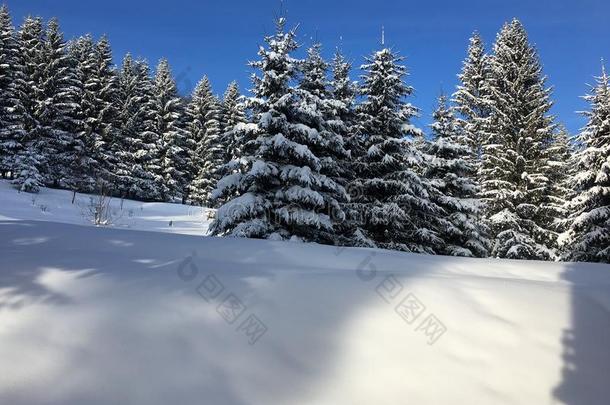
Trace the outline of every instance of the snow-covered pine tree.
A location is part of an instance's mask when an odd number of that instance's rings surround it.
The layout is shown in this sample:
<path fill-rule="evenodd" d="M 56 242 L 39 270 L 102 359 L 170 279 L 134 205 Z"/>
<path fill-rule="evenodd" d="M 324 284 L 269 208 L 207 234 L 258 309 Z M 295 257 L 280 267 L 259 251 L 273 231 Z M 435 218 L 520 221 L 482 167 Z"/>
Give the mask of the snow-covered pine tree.
<path fill-rule="evenodd" d="M 169 201 L 184 194 L 186 185 L 184 175 L 184 170 L 187 166 L 187 152 L 184 148 L 186 135 L 185 129 L 183 100 L 179 97 L 175 80 L 172 75 L 167 59 L 161 59 L 157 67 L 154 82 L 154 102 L 153 107 L 154 121 L 154 131 L 160 141 L 160 165 L 162 180 L 160 187 L 162 200 Z"/>
<path fill-rule="evenodd" d="M 590 110 L 584 113 L 588 120 L 587 124 L 576 139 L 583 147 L 575 156 L 576 172 L 571 182 L 575 195 L 568 206 L 570 212 L 569 221 L 569 229 L 562 239 L 563 250 L 565 258 L 572 261 L 585 261 L 610 263 L 610 77 L 602 66 L 602 75 L 596 79 L 597 83 L 590 94 L 584 97 L 590 104 Z"/>
<path fill-rule="evenodd" d="M 97 119 L 93 128 L 97 128 L 96 133 L 101 135 L 100 155 L 97 160 L 101 162 L 102 168 L 100 175 L 105 181 L 111 193 L 117 193 L 116 186 L 116 169 L 117 159 L 116 154 L 118 146 L 117 141 L 118 133 L 116 129 L 117 105 L 117 89 L 118 91 L 116 70 L 113 64 L 110 44 L 106 36 L 103 36 L 96 44 L 93 55 L 95 63 L 95 78 L 93 82 L 98 91 L 96 103 Z"/>
<path fill-rule="evenodd" d="M 356 83 L 351 80 L 350 73 L 352 66 L 338 48 L 333 57 L 331 65 L 332 77 L 330 84 L 330 103 L 333 110 L 335 120 L 340 122 L 338 129 L 344 140 L 344 144 L 348 151 L 358 146 L 356 131 L 354 127 L 356 118 L 355 110 L 358 87 Z"/>
<path fill-rule="evenodd" d="M 543 200 L 543 193 L 546 187 L 544 146 L 552 139 L 555 129 L 554 118 L 548 114 L 551 107 L 550 90 L 545 87 L 545 80 L 536 50 L 529 44 L 527 34 L 521 23 L 516 19 L 502 27 L 494 46 L 494 54 L 490 59 L 490 80 L 488 89 L 492 107 L 483 145 L 483 157 L 481 171 L 482 198 L 486 206 L 486 216 L 494 243 L 491 256 L 516 259 L 545 260 L 554 258 L 553 244 L 554 233 L 545 227 L 545 221 L 539 207 Z"/>
<path fill-rule="evenodd" d="M 226 163 L 224 146 L 221 141 L 220 124 L 220 102 L 213 93 L 208 77 L 204 77 L 197 85 L 193 92 L 192 97 L 187 109 L 188 125 L 190 137 L 195 143 L 194 152 L 192 156 L 192 165 L 195 176 L 189 186 L 190 194 L 190 201 L 198 205 L 211 206 L 211 193 L 215 188 L 219 179 L 219 171 L 221 166 Z"/>
<path fill-rule="evenodd" d="M 322 163 L 312 150 L 321 142 L 319 132 L 300 121 L 299 102 L 295 89 L 291 86 L 301 62 L 290 55 L 298 48 L 294 30 L 285 31 L 285 18 L 279 18 L 277 22 L 276 34 L 265 38 L 267 46 L 259 48 L 260 59 L 250 64 L 261 71 L 261 75 L 253 75 L 254 96 L 247 101 L 252 113 L 252 123 L 237 125 L 238 136 L 243 140 L 243 155 L 220 181 L 214 193 L 215 197 L 226 196 L 231 199 L 220 207 L 211 228 L 213 234 L 256 238 L 289 239 L 324 242 L 332 242 L 333 222 L 329 212 L 340 206 L 334 195 L 339 192 L 340 186 L 321 173 Z"/>
<path fill-rule="evenodd" d="M 444 215 L 437 217 L 437 233 L 443 244 L 435 251 L 440 254 L 473 257 L 487 257 L 489 242 L 486 232 L 480 221 L 480 204 L 477 198 L 477 186 L 473 179 L 475 170 L 474 165 L 470 160 L 472 153 L 468 143 L 464 138 L 468 137 L 463 129 L 457 122 L 452 109 L 448 107 L 446 95 L 440 95 L 438 102 L 438 106 L 433 115 L 434 122 L 431 126 L 433 133 L 432 141 L 427 144 L 427 153 L 430 157 L 425 174 L 431 186 L 430 196 L 433 202 L 444 210 Z"/>
<path fill-rule="evenodd" d="M 155 129 L 156 106 L 155 87 L 148 63 L 144 60 L 136 60 L 134 66 L 136 77 L 137 99 L 139 128 L 138 133 L 139 140 L 142 146 L 135 154 L 135 160 L 137 164 L 138 172 L 134 174 L 136 182 L 134 191 L 137 199 L 162 201 L 163 181 L 161 159 L 161 139 Z"/>
<path fill-rule="evenodd" d="M 440 241 L 434 230 L 432 218 L 440 209 L 430 201 L 427 188 L 417 172 L 422 162 L 422 155 L 414 148 L 413 140 L 424 136 L 422 132 L 410 123 L 411 118 L 417 114 L 417 109 L 403 100 L 414 90 L 402 80 L 407 72 L 400 63 L 404 58 L 396 55 L 391 49 L 385 48 L 374 53 L 361 68 L 365 71 L 361 78 L 361 93 L 364 98 L 358 108 L 358 133 L 364 153 L 358 160 L 355 169 L 356 177 L 349 189 L 360 191 L 352 196 L 352 201 L 360 216 L 359 244 L 406 251 L 434 253 Z"/>
<path fill-rule="evenodd" d="M 82 95 L 80 102 L 80 113 L 85 125 L 83 140 L 85 147 L 85 159 L 88 163 L 88 171 L 84 173 L 81 186 L 83 190 L 90 192 L 101 186 L 109 193 L 118 193 L 117 187 L 116 168 L 117 131 L 115 123 L 117 115 L 117 77 L 112 61 L 112 55 L 108 38 L 102 37 L 97 43 L 88 35 L 78 39 L 71 44 L 70 51 L 73 57 L 77 62 L 77 75 L 79 79 Z"/>
<path fill-rule="evenodd" d="M 223 144 L 225 149 L 225 164 L 241 156 L 241 141 L 236 137 L 235 126 L 247 122 L 244 105 L 242 101 L 237 82 L 233 81 L 228 86 L 224 94 L 221 109 L 220 122 L 221 126 L 220 130 Z"/>
<path fill-rule="evenodd" d="M 118 146 L 116 154 L 117 160 L 116 170 L 117 182 L 117 187 L 120 194 L 130 198 L 135 197 L 135 172 L 139 170 L 135 156 L 138 150 L 143 148 L 140 136 L 140 118 L 137 74 L 132 56 L 128 53 L 124 58 L 121 66 L 117 74 L 117 112 L 116 127 L 119 134 L 117 141 Z"/>
<path fill-rule="evenodd" d="M 461 126 L 464 133 L 466 142 L 472 153 L 470 159 L 476 170 L 479 168 L 482 150 L 481 149 L 486 125 L 490 111 L 489 93 L 487 89 L 489 73 L 489 57 L 486 55 L 483 40 L 476 31 L 470 39 L 466 58 L 463 63 L 462 70 L 458 76 L 459 84 L 453 96 L 453 101 L 455 105 L 455 109 L 459 114 L 456 122 Z"/>
<path fill-rule="evenodd" d="M 333 57 L 331 64 L 332 77 L 330 83 L 330 90 L 329 100 L 334 122 L 334 130 L 343 138 L 346 154 L 338 160 L 340 171 L 338 180 L 348 193 L 348 201 L 342 203 L 342 207 L 345 217 L 344 221 L 336 225 L 339 236 L 339 244 L 351 246 L 360 244 L 357 235 L 359 214 L 356 207 L 352 207 L 350 191 L 358 193 L 358 190 L 350 190 L 349 185 L 355 177 L 353 162 L 363 155 L 355 126 L 356 122 L 355 110 L 358 85 L 350 79 L 350 73 L 352 66 L 338 48 Z"/>
<path fill-rule="evenodd" d="M 21 60 L 22 76 L 17 83 L 22 114 L 23 134 L 20 147 L 15 158 L 14 168 L 15 172 L 13 184 L 22 191 L 31 192 L 38 192 L 43 183 L 43 179 L 40 171 L 44 164 L 43 145 L 43 128 L 40 121 L 41 105 L 43 98 L 43 90 L 42 85 L 45 66 L 43 66 L 44 34 L 43 24 L 41 18 L 26 17 L 20 29 L 19 36 L 19 55 Z"/>
<path fill-rule="evenodd" d="M 16 156 L 22 147 L 21 142 L 24 136 L 22 121 L 22 108 L 20 103 L 18 86 L 22 79 L 22 67 L 16 35 L 7 6 L 0 6 L 0 175 L 4 177 L 14 176 Z"/>
<path fill-rule="evenodd" d="M 328 64 L 321 55 L 321 43 L 314 43 L 307 51 L 307 57 L 300 64 L 300 79 L 295 92 L 298 98 L 295 110 L 295 115 L 300 121 L 319 134 L 319 138 L 308 146 L 320 162 L 320 173 L 335 183 L 336 187 L 328 197 L 333 201 L 339 202 L 339 206 L 333 206 L 330 214 L 333 221 L 334 233 L 326 236 L 328 242 L 335 244 L 345 244 L 343 237 L 337 238 L 336 234 L 340 233 L 345 217 L 342 207 L 349 199 L 344 187 L 346 176 L 340 163 L 348 159 L 349 154 L 344 145 L 343 136 L 347 130 L 346 126 L 339 115 L 345 106 L 334 100 L 328 76 Z"/>
<path fill-rule="evenodd" d="M 81 191 L 90 192 L 94 190 L 96 186 L 96 176 L 101 164 L 97 161 L 96 140 L 91 130 L 91 124 L 87 114 L 90 111 L 88 102 L 91 100 L 91 93 L 87 89 L 88 80 L 89 76 L 93 74 L 93 61 L 91 56 L 94 46 L 94 40 L 88 35 L 71 40 L 68 46 L 68 52 L 72 61 L 75 66 L 75 73 L 76 83 L 80 97 L 78 102 L 79 106 L 79 116 L 81 117 L 83 126 L 82 141 L 83 147 L 77 160 L 80 166 L 80 176 L 78 189 Z"/>
<path fill-rule="evenodd" d="M 559 248 L 558 243 L 558 238 L 560 234 L 566 230 L 566 221 L 568 213 L 567 208 L 567 203 L 573 196 L 569 182 L 575 173 L 574 169 L 575 165 L 573 160 L 574 148 L 570 140 L 570 136 L 564 127 L 560 127 L 548 144 L 545 147 L 545 161 L 544 172 L 547 179 L 545 189 L 542 193 L 542 200 L 540 206 L 540 215 L 543 221 L 543 227 L 554 232 L 552 239 L 552 247 L 555 249 Z"/>
<path fill-rule="evenodd" d="M 46 183 L 54 187 L 60 187 L 75 191 L 79 188 L 82 166 L 80 162 L 81 152 L 84 148 L 83 137 L 83 123 L 79 114 L 80 110 L 78 103 L 82 95 L 78 82 L 75 62 L 67 51 L 67 46 L 56 19 L 52 19 L 48 24 L 46 32 L 42 55 L 42 64 L 44 68 L 41 85 L 42 93 L 40 120 L 43 132 L 45 161 L 44 169 L 42 173 Z"/>
<path fill-rule="evenodd" d="M 116 125 L 120 135 L 117 140 L 117 174 L 120 194 L 132 198 L 147 200 L 153 200 L 161 197 L 155 188 L 155 179 L 152 174 L 148 172 L 148 164 L 157 151 L 156 142 L 145 144 L 146 139 L 151 133 L 152 127 L 150 105 L 152 87 L 147 67 L 141 67 L 142 61 L 134 61 L 130 54 L 126 54 L 118 76 L 118 109 Z"/>

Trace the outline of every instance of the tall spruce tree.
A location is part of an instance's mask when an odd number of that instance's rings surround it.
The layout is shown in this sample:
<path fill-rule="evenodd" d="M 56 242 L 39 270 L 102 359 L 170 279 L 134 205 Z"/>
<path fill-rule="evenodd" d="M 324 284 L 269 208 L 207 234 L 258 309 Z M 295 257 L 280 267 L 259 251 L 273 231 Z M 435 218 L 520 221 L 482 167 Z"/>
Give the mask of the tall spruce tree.
<path fill-rule="evenodd" d="M 364 98 L 358 109 L 358 134 L 364 154 L 358 159 L 355 169 L 355 179 L 349 188 L 360 191 L 352 196 L 352 201 L 360 216 L 358 235 L 359 244 L 407 251 L 433 253 L 440 242 L 433 228 L 432 218 L 440 209 L 430 201 L 427 187 L 417 172 L 422 162 L 422 157 L 412 140 L 423 137 L 423 133 L 409 122 L 417 113 L 417 109 L 403 99 L 412 93 L 413 89 L 405 84 L 403 79 L 407 72 L 405 67 L 400 64 L 403 59 L 387 47 L 373 54 L 361 68 L 365 72 L 362 76 L 361 94 Z"/>
<path fill-rule="evenodd" d="M 542 200 L 540 206 L 540 213 L 545 228 L 553 231 L 552 248 L 559 249 L 558 241 L 559 235 L 566 230 L 566 220 L 568 215 L 567 206 L 567 202 L 573 197 L 573 193 L 571 189 L 570 182 L 575 173 L 574 148 L 570 140 L 570 136 L 564 127 L 560 127 L 551 140 L 545 147 L 545 161 L 544 172 L 547 179 L 545 189 L 542 194 Z"/>
<path fill-rule="evenodd" d="M 163 200 L 164 181 L 163 180 L 161 158 L 162 160 L 161 147 L 162 144 L 160 136 L 156 131 L 156 109 L 155 84 L 151 75 L 149 64 L 144 60 L 137 60 L 134 65 L 134 68 L 136 76 L 139 118 L 139 125 L 138 137 L 143 147 L 136 151 L 135 158 L 137 165 L 141 170 L 138 174 L 136 196 L 141 199 L 148 200 L 155 200 L 159 201 Z"/>
<path fill-rule="evenodd" d="M 19 96 L 19 84 L 22 80 L 22 63 L 19 52 L 19 48 L 14 27 L 7 6 L 0 6 L 0 173 L 3 177 L 14 176 L 16 156 L 22 148 L 22 140 L 25 135 L 22 122 L 22 108 Z"/>
<path fill-rule="evenodd" d="M 76 84 L 80 97 L 78 102 L 79 106 L 79 115 L 82 120 L 82 148 L 77 159 L 80 170 L 79 183 L 78 190 L 90 192 L 94 190 L 96 186 L 95 176 L 100 167 L 98 160 L 97 162 L 96 140 L 91 130 L 91 121 L 87 114 L 89 111 L 87 102 L 91 99 L 91 93 L 87 90 L 88 80 L 93 71 L 92 59 L 91 55 L 94 47 L 94 40 L 88 35 L 73 40 L 69 43 L 68 50 L 71 59 L 75 66 L 75 76 Z"/>
<path fill-rule="evenodd" d="M 320 173 L 335 183 L 336 187 L 329 197 L 338 202 L 339 206 L 333 206 L 332 211 L 328 213 L 333 221 L 333 235 L 328 235 L 329 241 L 335 244 L 344 243 L 336 237 L 345 220 L 343 206 L 349 198 L 345 189 L 345 175 L 340 164 L 348 158 L 348 152 L 345 148 L 343 136 L 346 130 L 345 125 L 339 116 L 340 112 L 332 94 L 332 89 L 328 77 L 328 64 L 321 55 L 322 48 L 320 43 L 315 43 L 307 51 L 307 57 L 300 63 L 300 79 L 295 91 L 298 100 L 295 106 L 295 113 L 299 120 L 317 133 L 320 137 L 308 147 L 320 161 Z"/>
<path fill-rule="evenodd" d="M 491 255 L 504 258 L 549 260 L 555 257 L 553 247 L 555 235 L 547 226 L 544 216 L 539 207 L 542 203 L 547 180 L 545 176 L 545 147 L 552 138 L 555 130 L 553 119 L 548 113 L 551 107 L 550 90 L 545 87 L 545 80 L 536 50 L 529 44 L 526 31 L 517 19 L 503 26 L 494 46 L 494 54 L 490 59 L 489 96 L 492 101 L 488 128 L 485 135 L 481 173 L 482 196 L 486 206 L 486 215 L 494 242 Z"/>
<path fill-rule="evenodd" d="M 117 141 L 118 146 L 116 154 L 117 158 L 117 172 L 120 195 L 146 200 L 153 200 L 161 197 L 155 188 L 155 179 L 149 171 L 149 163 L 158 151 L 156 142 L 151 142 L 147 139 L 151 134 L 152 127 L 150 101 L 151 103 L 152 86 L 147 67 L 143 61 L 134 61 L 129 53 L 124 59 L 118 77 L 118 110 L 116 126 L 120 134 Z"/>
<path fill-rule="evenodd" d="M 570 212 L 569 221 L 569 228 L 562 241 L 565 259 L 576 261 L 586 261 L 610 263 L 610 78 L 602 66 L 602 75 L 596 79 L 597 83 L 590 94 L 584 97 L 590 104 L 590 110 L 584 113 L 588 120 L 587 124 L 576 139 L 583 147 L 575 156 L 576 172 L 571 182 L 575 196 L 570 202 L 568 206 Z"/>
<path fill-rule="evenodd" d="M 59 187 L 75 190 L 79 189 L 81 172 L 80 155 L 84 147 L 83 138 L 83 124 L 78 103 L 82 95 L 78 83 L 75 62 L 67 51 L 67 45 L 60 30 L 57 20 L 53 19 L 48 23 L 42 54 L 42 64 L 44 68 L 41 85 L 42 93 L 40 122 L 43 130 L 45 161 L 43 175 L 46 183 L 55 187 Z"/>
<path fill-rule="evenodd" d="M 42 102 L 44 98 L 43 82 L 44 64 L 43 54 L 44 50 L 44 30 L 41 18 L 27 17 L 22 24 L 19 34 L 19 55 L 21 60 L 22 76 L 17 83 L 20 104 L 23 108 L 22 113 L 23 136 L 20 143 L 20 147 L 15 157 L 14 169 L 15 173 L 13 184 L 22 191 L 31 192 L 38 192 L 43 183 L 41 171 L 45 163 L 44 144 L 44 133 L 43 126 L 40 120 L 43 109 Z"/>
<path fill-rule="evenodd" d="M 277 21 L 276 34 L 265 38 L 267 46 L 259 49 L 260 60 L 250 63 L 262 73 L 253 76 L 254 96 L 248 100 L 253 116 L 253 122 L 246 125 L 238 125 L 239 135 L 243 142 L 243 154 L 240 160 L 235 162 L 231 170 L 219 183 L 215 196 L 228 196 L 232 199 L 219 208 L 217 218 L 211 226 L 212 234 L 259 238 L 282 239 L 293 239 L 331 243 L 333 238 L 333 221 L 329 213 L 340 206 L 335 196 L 340 192 L 340 186 L 321 173 L 322 163 L 313 151 L 323 141 L 320 132 L 301 121 L 300 100 L 295 89 L 291 86 L 301 62 L 290 55 L 297 49 L 294 30 L 285 31 L 285 19 L 280 17 Z"/>
<path fill-rule="evenodd" d="M 241 157 L 241 141 L 237 136 L 235 128 L 238 124 L 242 124 L 247 121 L 244 107 L 237 82 L 233 81 L 228 86 L 224 94 L 221 106 L 220 123 L 221 138 L 225 151 L 225 163 L 229 163 L 233 159 Z"/>
<path fill-rule="evenodd" d="M 186 140 L 183 100 L 179 97 L 175 80 L 172 73 L 167 59 L 161 59 L 157 67 L 154 83 L 154 131 L 160 141 L 160 175 L 163 181 L 160 185 L 162 200 L 169 201 L 184 194 L 186 185 L 184 171 L 187 166 L 187 152 L 184 147 Z"/>
<path fill-rule="evenodd" d="M 467 56 L 463 63 L 462 70 L 458 77 L 460 83 L 452 97 L 455 104 L 455 109 L 459 114 L 456 122 L 461 126 L 465 136 L 464 140 L 471 151 L 470 159 L 476 170 L 479 168 L 482 151 L 482 146 L 485 136 L 485 130 L 490 112 L 490 105 L 489 92 L 487 88 L 490 71 L 489 58 L 486 54 L 483 41 L 479 34 L 475 32 L 470 39 Z"/>
<path fill-rule="evenodd" d="M 88 35 L 76 40 L 71 46 L 70 51 L 77 64 L 77 75 L 79 79 L 82 95 L 80 102 L 80 113 L 84 123 L 84 129 L 83 142 L 85 146 L 85 159 L 88 169 L 83 175 L 81 187 L 83 191 L 102 191 L 106 193 L 119 193 L 119 181 L 116 175 L 117 171 L 117 142 L 118 132 L 116 127 L 118 90 L 116 70 L 113 65 L 110 45 L 106 37 L 102 37 L 97 43 Z M 100 187 L 105 190 L 95 190 Z"/>
<path fill-rule="evenodd" d="M 436 219 L 437 234 L 442 241 L 441 246 L 437 249 L 437 253 L 448 255 L 474 257 L 487 257 L 489 242 L 485 230 L 481 223 L 479 214 L 480 206 L 477 196 L 477 185 L 473 179 L 475 170 L 474 164 L 469 158 L 472 154 L 469 144 L 465 139 L 469 137 L 458 123 L 452 110 L 447 104 L 447 99 L 446 95 L 440 95 L 438 102 L 438 106 L 433 115 L 434 122 L 431 126 L 433 133 L 432 141 L 427 145 L 427 153 L 431 158 L 427 166 L 425 174 L 431 185 L 431 198 L 434 203 L 443 209 L 444 213 Z"/>
<path fill-rule="evenodd" d="M 219 179 L 221 166 L 226 163 L 224 146 L 221 141 L 220 116 L 220 102 L 212 91 L 211 85 L 207 77 L 204 77 L 195 88 L 187 110 L 190 134 L 196 145 L 192 159 L 195 176 L 189 187 L 190 191 L 190 200 L 196 204 L 207 206 L 212 206 L 211 195 Z"/>
<path fill-rule="evenodd" d="M 356 128 L 356 116 L 355 109 L 358 86 L 350 77 L 352 66 L 338 48 L 333 57 L 331 64 L 332 77 L 330 82 L 329 101 L 334 130 L 343 138 L 345 154 L 338 159 L 340 171 L 338 177 L 338 182 L 346 188 L 348 200 L 342 203 L 342 209 L 345 215 L 345 220 L 337 225 L 339 236 L 338 244 L 351 246 L 359 244 L 358 231 L 359 217 L 357 207 L 353 206 L 349 192 L 358 192 L 348 187 L 355 178 L 353 161 L 363 155 L 358 138 Z"/>

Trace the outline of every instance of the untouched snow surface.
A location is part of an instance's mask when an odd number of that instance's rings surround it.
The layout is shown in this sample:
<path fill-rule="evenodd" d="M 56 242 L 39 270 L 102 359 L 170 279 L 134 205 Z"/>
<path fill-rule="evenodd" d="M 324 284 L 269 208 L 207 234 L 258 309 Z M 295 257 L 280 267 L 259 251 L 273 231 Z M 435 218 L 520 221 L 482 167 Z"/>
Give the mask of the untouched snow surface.
<path fill-rule="evenodd" d="M 8 181 L 0 180 L 0 218 L 9 219 L 25 219 L 57 222 L 84 225 L 93 225 L 93 219 L 91 198 L 95 200 L 95 196 L 78 193 L 72 205 L 72 193 L 68 191 L 42 188 L 39 194 L 20 193 L 12 187 Z M 207 233 L 210 209 L 187 205 L 164 203 L 149 203 L 117 198 L 112 198 L 109 203 L 111 223 L 108 227 L 196 235 L 202 235 Z"/>
<path fill-rule="evenodd" d="M 38 198 L 50 207 L 41 222 L 31 215 L 39 210 L 6 205 L 6 201 L 28 200 L 31 196 L 4 189 L 0 191 L 0 214 L 14 220 L 0 219 L 0 404 L 145 404 L 276 405 L 493 404 L 609 404 L 610 395 L 610 265 L 552 263 L 436 257 L 367 249 L 346 249 L 308 244 L 205 237 L 64 224 L 51 221 L 77 222 L 62 202 L 53 199 L 62 192 L 45 190 Z M 133 203 L 143 206 L 138 229 L 168 230 L 148 217 L 165 218 L 183 215 L 183 206 Z"/>

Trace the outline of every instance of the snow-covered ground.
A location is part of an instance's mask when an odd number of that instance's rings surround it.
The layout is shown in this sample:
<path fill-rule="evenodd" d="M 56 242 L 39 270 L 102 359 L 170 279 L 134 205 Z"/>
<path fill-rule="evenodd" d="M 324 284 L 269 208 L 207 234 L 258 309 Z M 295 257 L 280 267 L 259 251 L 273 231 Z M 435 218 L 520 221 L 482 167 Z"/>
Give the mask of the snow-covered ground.
<path fill-rule="evenodd" d="M 0 179 L 0 218 L 9 219 L 22 219 L 48 221 L 84 225 L 93 225 L 92 203 L 90 199 L 96 200 L 95 196 L 78 193 L 73 204 L 72 201 L 73 195 L 70 191 L 42 188 L 39 194 L 20 193 L 12 187 L 8 181 Z M 206 234 L 209 223 L 209 209 L 200 207 L 186 205 L 165 203 L 145 203 L 126 199 L 112 198 L 109 203 L 111 222 L 108 227 L 196 235 Z"/>
<path fill-rule="evenodd" d="M 607 405 L 610 401 L 610 265 L 552 263 L 436 257 L 367 249 L 344 249 L 317 245 L 131 231 L 136 229 L 203 234 L 204 227 L 200 212 L 191 217 L 187 206 L 125 202 L 123 209 L 141 210 L 128 229 L 74 225 L 86 222 L 61 191 L 44 190 L 32 206 L 31 197 L 0 185 L 0 335 L 0 404 L 128 404 L 293 405 L 450 404 L 542 404 Z M 164 226 L 173 217 L 174 227 Z"/>

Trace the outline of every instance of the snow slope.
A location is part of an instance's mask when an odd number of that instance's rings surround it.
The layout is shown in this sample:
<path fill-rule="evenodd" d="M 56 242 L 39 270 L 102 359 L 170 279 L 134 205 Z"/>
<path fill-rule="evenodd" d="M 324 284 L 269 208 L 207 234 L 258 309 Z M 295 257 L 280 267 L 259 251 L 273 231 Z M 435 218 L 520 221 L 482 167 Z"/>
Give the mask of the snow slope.
<path fill-rule="evenodd" d="M 164 203 L 146 203 L 125 199 L 113 198 L 110 202 L 112 222 L 109 227 L 118 228 L 198 235 L 206 234 L 209 224 L 208 213 L 213 210 L 205 208 L 187 205 Z M 22 219 L 49 221 L 83 225 L 93 225 L 92 216 L 90 212 L 91 200 L 94 196 L 79 193 L 72 205 L 72 193 L 68 191 L 44 188 L 38 194 L 22 193 L 17 192 L 7 180 L 0 180 L 0 217 Z"/>
<path fill-rule="evenodd" d="M 2 189 L 0 214 L 17 220 L 0 220 L 0 404 L 203 404 L 218 405 L 525 404 L 609 404 L 610 385 L 610 266 L 436 257 L 367 249 L 344 249 L 319 245 L 142 232 L 31 220 L 30 214 L 3 205 L 15 199 Z M 64 208 L 50 207 L 50 214 L 63 212 Z M 155 216 L 167 217 L 160 207 Z M 143 204 L 144 213 L 153 208 Z"/>

